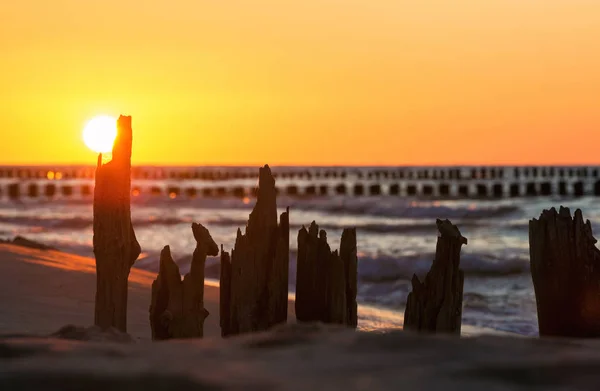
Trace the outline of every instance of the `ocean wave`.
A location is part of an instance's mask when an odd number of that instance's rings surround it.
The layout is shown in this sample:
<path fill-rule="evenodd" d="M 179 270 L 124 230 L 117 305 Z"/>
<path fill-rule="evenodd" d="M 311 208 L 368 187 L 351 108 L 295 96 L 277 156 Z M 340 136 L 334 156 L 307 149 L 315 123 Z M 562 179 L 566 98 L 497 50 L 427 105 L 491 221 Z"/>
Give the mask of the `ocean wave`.
<path fill-rule="evenodd" d="M 89 218 L 73 217 L 64 217 L 58 218 L 54 217 L 34 216 L 4 216 L 0 215 L 0 223 L 6 223 L 25 226 L 29 226 L 39 228 L 54 228 L 59 229 L 63 228 L 76 229 L 83 229 L 92 225 L 93 220 Z"/>
<path fill-rule="evenodd" d="M 361 282 L 374 284 L 389 284 L 410 281 L 415 274 L 423 279 L 431 266 L 436 254 L 432 253 L 418 256 L 393 258 L 388 256 L 376 257 L 359 256 L 358 265 L 358 277 Z M 467 277 L 485 277 L 490 278 L 525 274 L 529 272 L 529 264 L 528 259 L 518 256 L 500 259 L 490 254 L 461 254 L 461 268 Z M 135 266 L 149 271 L 158 272 L 159 254 L 144 254 L 146 255 L 136 262 Z M 206 264 L 206 276 L 212 278 L 219 278 L 219 257 L 208 257 Z M 179 266 L 182 273 L 188 272 L 192 258 L 191 254 L 176 258 L 176 262 Z M 297 251 L 290 251 L 290 284 L 293 285 L 295 281 L 296 259 Z"/>
<path fill-rule="evenodd" d="M 354 220 L 353 224 L 337 223 L 331 218 L 327 222 L 319 224 L 320 228 L 329 231 L 340 231 L 349 226 L 356 228 L 360 232 L 379 234 L 397 233 L 428 234 L 435 235 L 437 231 L 434 218 L 429 221 L 412 221 L 403 223 L 389 222 L 377 222 Z M 211 217 L 203 219 L 195 219 L 190 216 L 175 217 L 163 216 L 151 216 L 147 217 L 137 216 L 132 216 L 132 222 L 135 228 L 142 228 L 154 226 L 172 226 L 182 224 L 190 224 L 197 221 L 208 227 L 232 227 L 233 230 L 245 227 L 247 223 L 247 218 Z M 56 217 L 34 216 L 6 216 L 0 215 L 0 223 L 3 223 L 34 227 L 41 230 L 64 229 L 85 229 L 93 226 L 93 219 L 88 217 L 78 217 L 62 216 Z M 473 220 L 459 222 L 461 228 L 473 228 L 484 226 L 484 222 Z M 292 234 L 311 222 L 306 220 L 305 224 L 291 222 L 290 227 Z"/>
<path fill-rule="evenodd" d="M 395 197 L 384 196 L 373 198 L 352 198 L 332 197 L 324 199 L 315 199 L 310 202 L 293 200 L 289 205 L 292 209 L 316 211 L 338 214 L 368 216 L 381 216 L 401 218 L 446 219 L 476 219 L 502 217 L 512 214 L 520 210 L 518 205 L 495 202 L 454 202 L 422 201 L 412 201 Z"/>
<path fill-rule="evenodd" d="M 392 258 L 394 257 L 360 257 L 358 265 L 358 273 L 361 280 L 367 282 L 376 283 L 389 282 L 399 280 L 410 280 L 414 274 L 420 277 L 424 277 L 432 264 L 436 254 L 432 253 L 413 257 Z M 464 272 L 466 276 L 493 277 L 516 275 L 529 272 L 529 264 L 528 259 L 518 256 L 513 256 L 509 258 L 498 258 L 490 254 L 473 254 L 462 254 L 460 267 Z"/>
<path fill-rule="evenodd" d="M 84 229 L 93 226 L 93 219 L 88 217 L 56 217 L 34 216 L 4 216 L 0 215 L 0 223 L 7 223 L 25 226 L 33 226 L 38 228 L 55 229 Z M 162 218 L 132 218 L 132 222 L 135 227 L 141 227 L 153 225 L 174 225 L 193 221 L 191 219 L 181 218 L 164 217 Z"/>

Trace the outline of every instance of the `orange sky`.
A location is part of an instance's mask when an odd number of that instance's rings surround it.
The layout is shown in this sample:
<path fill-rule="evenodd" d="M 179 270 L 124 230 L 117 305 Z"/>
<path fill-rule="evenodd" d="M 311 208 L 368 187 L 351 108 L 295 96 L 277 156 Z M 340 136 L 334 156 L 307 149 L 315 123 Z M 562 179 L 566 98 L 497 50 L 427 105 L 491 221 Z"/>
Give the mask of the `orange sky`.
<path fill-rule="evenodd" d="M 20 0 L 0 2 L 0 160 L 0 164 L 95 163 L 95 157 L 80 140 L 84 123 L 96 114 L 132 114 L 134 129 L 134 163 L 179 164 L 456 164 L 460 163 L 493 164 L 600 163 L 600 0 L 419 0 L 305 0 L 301 1 L 127 0 Z"/>

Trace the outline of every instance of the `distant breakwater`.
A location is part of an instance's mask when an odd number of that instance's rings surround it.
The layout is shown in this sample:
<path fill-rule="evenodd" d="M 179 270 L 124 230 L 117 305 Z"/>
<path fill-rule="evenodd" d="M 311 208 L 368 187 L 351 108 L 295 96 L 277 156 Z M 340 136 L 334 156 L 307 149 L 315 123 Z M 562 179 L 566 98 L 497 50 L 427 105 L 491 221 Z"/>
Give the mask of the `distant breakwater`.
<path fill-rule="evenodd" d="M 448 198 L 469 199 L 550 196 L 578 197 L 583 196 L 600 196 L 600 166 L 517 166 L 491 167 L 455 166 L 451 167 L 273 167 L 273 173 L 277 181 L 277 191 L 281 194 L 300 197 L 325 196 L 349 196 L 353 197 L 386 195 L 425 198 Z M 257 180 L 255 167 L 145 167 L 139 166 L 132 169 L 132 196 L 145 195 L 170 198 L 189 197 L 254 197 Z M 55 198 L 92 197 L 95 171 L 94 166 L 0 166 L 0 198 L 17 200 L 23 198 Z"/>

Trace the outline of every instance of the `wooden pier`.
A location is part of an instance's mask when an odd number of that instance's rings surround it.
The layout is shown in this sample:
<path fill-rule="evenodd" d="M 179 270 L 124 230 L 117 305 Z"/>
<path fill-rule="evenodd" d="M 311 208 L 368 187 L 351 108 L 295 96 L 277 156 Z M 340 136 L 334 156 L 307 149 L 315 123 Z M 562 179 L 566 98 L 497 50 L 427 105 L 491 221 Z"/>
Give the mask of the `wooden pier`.
<path fill-rule="evenodd" d="M 463 167 L 274 167 L 273 174 L 277 180 L 277 190 L 279 194 L 295 197 L 340 196 L 356 197 L 379 196 L 395 196 L 425 198 L 493 198 L 555 196 L 575 197 L 586 196 L 600 196 L 600 166 L 538 166 L 504 167 Z M 253 196 L 258 178 L 254 167 L 132 167 L 132 196 L 159 196 L 172 198 L 217 197 L 236 197 L 241 198 Z M 92 197 L 93 192 L 94 166 L 48 166 L 28 167 L 0 166 L 0 199 Z"/>

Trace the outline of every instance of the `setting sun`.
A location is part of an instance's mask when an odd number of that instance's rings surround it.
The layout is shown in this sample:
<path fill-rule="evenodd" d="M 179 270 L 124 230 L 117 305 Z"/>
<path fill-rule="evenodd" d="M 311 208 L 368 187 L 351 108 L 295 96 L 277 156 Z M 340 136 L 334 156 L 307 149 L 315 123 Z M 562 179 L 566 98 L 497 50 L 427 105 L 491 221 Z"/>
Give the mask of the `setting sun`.
<path fill-rule="evenodd" d="M 102 153 L 111 152 L 117 133 L 116 118 L 109 116 L 97 116 L 90 120 L 86 125 L 83 131 L 83 140 L 87 147 L 98 153 Z"/>

